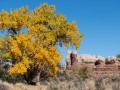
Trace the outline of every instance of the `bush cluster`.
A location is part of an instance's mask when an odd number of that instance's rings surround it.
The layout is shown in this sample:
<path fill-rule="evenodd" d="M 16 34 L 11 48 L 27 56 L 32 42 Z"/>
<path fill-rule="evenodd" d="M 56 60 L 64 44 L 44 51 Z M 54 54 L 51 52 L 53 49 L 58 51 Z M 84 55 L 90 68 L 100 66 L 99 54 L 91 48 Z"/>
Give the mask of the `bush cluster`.
<path fill-rule="evenodd" d="M 11 83 L 24 82 L 25 82 L 24 77 L 21 75 L 10 75 L 7 70 L 6 70 L 2 67 L 0 67 L 0 78 L 3 82 L 4 81 Z"/>

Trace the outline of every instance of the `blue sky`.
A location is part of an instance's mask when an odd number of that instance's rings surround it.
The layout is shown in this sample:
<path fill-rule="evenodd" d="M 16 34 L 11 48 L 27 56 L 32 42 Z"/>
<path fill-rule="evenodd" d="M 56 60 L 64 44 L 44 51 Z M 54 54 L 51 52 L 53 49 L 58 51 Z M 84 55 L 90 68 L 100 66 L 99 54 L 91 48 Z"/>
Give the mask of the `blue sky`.
<path fill-rule="evenodd" d="M 32 10 L 37 7 L 41 4 L 45 2 L 48 2 L 49 5 L 54 4 L 56 7 L 56 13 L 61 13 L 66 16 L 68 21 L 70 21 L 70 22 L 74 20 L 76 21 L 80 32 L 84 33 L 84 39 L 79 50 L 76 51 L 80 54 L 92 54 L 104 56 L 104 57 L 109 56 L 113 56 L 119 53 L 120 53 L 120 13 L 120 0 L 62 0 L 21 0 L 0 0 L 0 11 L 3 9 L 8 11 L 12 8 L 13 9 L 20 8 L 20 7 L 28 5 L 30 10 Z M 65 58 L 67 50 L 75 50 L 75 47 L 71 46 L 69 49 L 59 48 L 59 49 L 62 53 L 64 57 L 63 59 Z"/>

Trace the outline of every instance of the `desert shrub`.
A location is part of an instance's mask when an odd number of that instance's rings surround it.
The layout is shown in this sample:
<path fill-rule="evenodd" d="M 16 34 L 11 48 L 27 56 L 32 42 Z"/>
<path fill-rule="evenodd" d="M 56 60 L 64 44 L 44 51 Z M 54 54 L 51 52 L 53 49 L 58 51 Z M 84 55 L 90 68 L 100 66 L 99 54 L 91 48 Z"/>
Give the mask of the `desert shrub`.
<path fill-rule="evenodd" d="M 7 73 L 6 72 L 4 68 L 0 67 L 0 78 L 2 78 L 3 74 Z"/>
<path fill-rule="evenodd" d="M 85 79 L 90 77 L 90 71 L 87 66 L 83 66 L 79 69 L 78 70 L 78 77 L 81 79 Z"/>
<path fill-rule="evenodd" d="M 23 83 L 25 82 L 23 76 L 19 75 L 11 75 L 8 73 L 4 75 L 3 74 L 2 80 L 5 81 L 12 83 L 24 82 Z"/>
<path fill-rule="evenodd" d="M 67 74 L 65 75 L 69 77 L 65 80 L 61 81 L 60 77 L 52 78 L 48 84 L 48 90 L 63 90 L 61 89 L 66 90 L 120 90 L 120 77 L 118 76 L 106 76 L 108 77 L 104 76 L 94 77 L 90 77 L 86 79 L 83 79 L 75 78 L 75 76 L 74 77 L 74 79 L 72 75 L 77 75 L 76 74 L 69 70 L 65 73 Z"/>
<path fill-rule="evenodd" d="M 72 81 L 67 82 L 69 81 L 63 81 L 56 84 L 56 81 L 52 82 L 54 81 L 50 82 L 50 84 L 48 86 L 48 90 L 83 90 L 80 88 L 84 88 L 84 82 L 74 82 L 74 80 L 70 80 Z"/>
<path fill-rule="evenodd" d="M 120 90 L 120 76 L 118 75 L 110 75 L 112 76 L 107 76 L 109 77 L 105 78 L 104 82 L 107 82 L 105 83 L 106 85 L 106 89 L 111 88 L 113 90 Z"/>
<path fill-rule="evenodd" d="M 76 77 L 75 78 L 75 73 L 71 70 L 67 70 L 64 72 L 64 76 L 67 81 L 70 81 L 75 79 Z M 62 78 L 63 78 L 63 77 L 62 76 Z"/>
<path fill-rule="evenodd" d="M 96 90 L 120 90 L 120 77 L 116 75 L 112 75 L 110 76 L 103 76 L 94 78 Z"/>
<path fill-rule="evenodd" d="M 74 68 L 70 70 L 66 70 L 63 72 L 58 74 L 58 77 L 60 81 L 65 81 L 65 80 L 69 81 L 77 79 L 82 80 L 84 80 L 90 77 L 91 75 L 90 76 L 90 71 L 87 66 L 83 66 L 80 68 Z"/>
<path fill-rule="evenodd" d="M 99 77 L 95 79 L 95 84 L 96 90 L 105 90 L 105 87 L 103 83 L 103 77 Z"/>
<path fill-rule="evenodd" d="M 112 82 L 120 82 L 120 76 L 114 75 L 113 75 L 109 77 Z"/>
<path fill-rule="evenodd" d="M 84 80 L 90 77 L 91 76 L 90 73 L 90 69 L 86 66 L 82 65 L 84 66 L 81 66 L 81 68 L 75 68 L 71 70 L 73 71 L 69 74 L 79 79 Z"/>
<path fill-rule="evenodd" d="M 70 81 L 62 81 L 61 83 L 61 81 L 57 83 L 56 81 L 51 81 L 48 86 L 48 90 L 95 90 L 94 81 L 92 80 L 86 80 L 88 79 L 84 80 L 80 80 L 74 79 Z"/>
<path fill-rule="evenodd" d="M 25 82 L 24 79 L 25 78 L 21 75 L 17 75 L 13 74 L 15 75 L 10 75 L 7 70 L 3 69 L 5 68 L 0 67 L 0 78 L 2 81 L 6 81 L 11 83 L 24 82 Z"/>
<path fill-rule="evenodd" d="M 57 76 L 59 77 L 55 77 L 51 79 L 48 85 L 48 90 L 63 90 L 61 89 L 66 90 L 95 90 L 94 87 L 95 87 L 94 85 L 94 81 L 92 80 L 88 80 L 86 79 L 90 76 L 89 71 L 90 70 L 86 67 L 84 66 L 78 69 L 75 69 L 75 68 L 71 70 L 67 70 L 62 73 Z"/>
<path fill-rule="evenodd" d="M 119 58 L 120 58 L 120 54 L 117 54 L 116 57 Z"/>

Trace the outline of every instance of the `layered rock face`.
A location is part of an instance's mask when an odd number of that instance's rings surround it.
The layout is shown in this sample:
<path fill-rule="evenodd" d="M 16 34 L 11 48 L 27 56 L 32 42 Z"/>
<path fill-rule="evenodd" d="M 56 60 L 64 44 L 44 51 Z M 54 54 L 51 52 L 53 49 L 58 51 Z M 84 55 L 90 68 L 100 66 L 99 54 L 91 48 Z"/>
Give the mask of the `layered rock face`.
<path fill-rule="evenodd" d="M 101 56 L 96 56 L 96 55 L 89 55 L 89 54 L 80 54 L 79 56 L 76 51 L 72 51 L 72 50 L 68 51 L 67 56 L 66 56 L 66 64 L 67 66 L 66 66 L 69 69 L 73 67 L 80 67 L 81 64 L 85 64 L 88 65 L 89 67 L 95 67 L 96 65 L 100 65 L 103 64 L 105 62 L 105 58 Z M 99 62 L 98 64 L 97 62 Z M 96 62 L 96 61 L 98 61 Z M 95 63 L 96 62 L 96 64 Z"/>
<path fill-rule="evenodd" d="M 117 58 L 113 56 L 108 56 L 105 60 L 105 64 L 115 64 L 117 60 Z"/>
<path fill-rule="evenodd" d="M 94 74 L 105 74 L 114 73 L 114 71 L 120 74 L 120 57 L 119 59 L 113 56 L 109 56 L 105 58 L 101 56 L 92 55 L 88 54 L 80 54 L 80 55 L 75 51 L 69 50 L 71 51 L 68 51 L 66 58 L 66 67 L 67 69 L 78 68 L 82 65 L 86 65 L 86 66 L 90 67 Z"/>
<path fill-rule="evenodd" d="M 104 61 L 106 59 L 104 57 L 100 56 L 93 55 L 87 54 L 82 54 L 78 55 L 78 61 L 81 62 L 93 62 L 93 64 L 96 60 L 100 60 Z"/>
<path fill-rule="evenodd" d="M 92 55 L 88 54 L 82 54 L 78 55 L 78 61 L 86 64 L 90 67 L 94 67 L 98 65 L 99 65 L 99 66 L 104 64 L 105 58 L 101 56 Z"/>
<path fill-rule="evenodd" d="M 119 66 L 120 69 L 120 58 L 117 58 L 116 61 L 116 65 Z"/>

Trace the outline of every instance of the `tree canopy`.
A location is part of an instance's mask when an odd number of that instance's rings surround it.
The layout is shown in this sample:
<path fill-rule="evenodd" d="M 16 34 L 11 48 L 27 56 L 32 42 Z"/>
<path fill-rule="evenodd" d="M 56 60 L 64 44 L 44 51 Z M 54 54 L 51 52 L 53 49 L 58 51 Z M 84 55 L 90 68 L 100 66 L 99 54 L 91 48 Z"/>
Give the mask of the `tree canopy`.
<path fill-rule="evenodd" d="M 56 46 L 58 45 L 68 47 L 71 45 L 73 45 L 78 49 L 83 38 L 83 34 L 78 32 L 78 28 L 75 21 L 71 22 L 68 22 L 65 16 L 64 16 L 60 13 L 55 13 L 55 6 L 53 5 L 48 5 L 46 2 L 35 9 L 31 11 L 29 10 L 28 6 L 24 7 L 14 10 L 7 11 L 3 10 L 0 13 L 0 30 L 4 30 L 4 29 L 8 31 L 8 33 L 5 38 L 1 38 L 0 41 L 1 45 L 0 47 L 3 52 L 2 58 L 11 58 L 13 65 L 10 69 L 9 72 L 12 74 L 20 74 L 24 75 L 26 73 L 33 72 L 33 68 L 35 68 L 36 72 L 43 70 L 49 75 L 55 75 L 58 69 L 57 64 L 62 58 L 62 57 L 61 53 L 57 50 Z M 23 32 L 23 30 L 26 30 L 26 32 Z M 1 43 L 4 41 L 6 43 Z"/>

